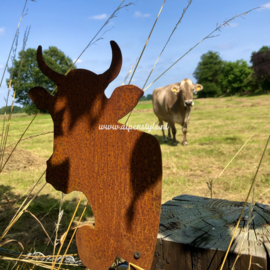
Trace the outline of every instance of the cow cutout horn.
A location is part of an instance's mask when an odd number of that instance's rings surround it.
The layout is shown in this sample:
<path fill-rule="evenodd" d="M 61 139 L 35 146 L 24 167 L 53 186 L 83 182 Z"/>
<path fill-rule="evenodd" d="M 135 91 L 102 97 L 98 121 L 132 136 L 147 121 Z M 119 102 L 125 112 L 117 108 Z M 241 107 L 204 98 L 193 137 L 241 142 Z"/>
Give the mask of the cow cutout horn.
<path fill-rule="evenodd" d="M 121 69 L 122 65 L 122 56 L 121 51 L 119 47 L 116 42 L 112 41 L 110 41 L 110 43 L 112 51 L 112 59 L 111 64 L 108 70 L 102 74 L 100 75 L 105 77 L 106 83 L 108 83 L 108 84 L 114 80 L 118 75 Z"/>
<path fill-rule="evenodd" d="M 45 62 L 42 55 L 42 48 L 40 45 L 37 50 L 37 59 L 38 65 L 43 74 L 45 75 L 54 82 L 58 85 L 62 83 L 64 81 L 65 77 L 65 75 L 59 73 L 51 69 Z"/>

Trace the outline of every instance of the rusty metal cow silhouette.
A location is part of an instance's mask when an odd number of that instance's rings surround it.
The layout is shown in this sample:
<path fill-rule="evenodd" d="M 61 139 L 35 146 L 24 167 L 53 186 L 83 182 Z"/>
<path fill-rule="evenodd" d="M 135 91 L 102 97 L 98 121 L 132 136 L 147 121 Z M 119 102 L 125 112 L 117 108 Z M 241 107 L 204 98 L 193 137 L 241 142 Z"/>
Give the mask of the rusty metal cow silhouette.
<path fill-rule="evenodd" d="M 122 56 L 119 46 L 111 40 L 112 60 L 110 67 L 105 73 L 98 75 L 90 71 L 82 69 L 74 69 L 66 76 L 58 73 L 49 68 L 43 59 L 41 45 L 37 51 L 37 60 L 40 70 L 58 86 L 58 92 L 52 97 L 43 87 L 34 87 L 29 92 L 29 96 L 39 110 L 48 109 L 54 123 L 54 144 L 53 153 L 47 163 L 46 181 L 56 189 L 65 193 L 80 191 L 84 193 L 91 205 L 95 218 L 95 228 L 86 225 L 78 229 L 76 239 L 79 255 L 83 263 L 92 270 L 107 270 L 117 255 L 134 264 L 146 269 L 150 269 L 154 253 L 159 224 L 161 198 L 162 164 L 160 147 L 156 138 L 149 134 L 136 130 L 128 130 L 117 121 L 131 111 L 143 94 L 142 90 L 132 85 L 117 87 L 109 99 L 104 94 L 105 89 L 119 74 L 122 64 Z M 100 129 L 101 125 L 107 125 L 107 129 Z"/>

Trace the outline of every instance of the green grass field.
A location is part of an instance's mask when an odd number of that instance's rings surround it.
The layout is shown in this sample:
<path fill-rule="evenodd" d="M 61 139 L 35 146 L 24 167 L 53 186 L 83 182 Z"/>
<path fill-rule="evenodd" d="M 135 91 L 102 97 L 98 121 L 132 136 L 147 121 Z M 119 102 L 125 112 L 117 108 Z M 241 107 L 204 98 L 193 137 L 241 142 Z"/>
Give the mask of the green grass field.
<path fill-rule="evenodd" d="M 270 95 L 263 96 L 203 99 L 195 100 L 195 105 L 192 110 L 187 135 L 188 147 L 181 146 L 182 136 L 181 126 L 177 125 L 177 139 L 179 144 L 173 147 L 171 141 L 166 144 L 162 143 L 161 130 L 152 130 L 151 134 L 157 138 L 161 145 L 163 164 L 163 182 L 162 199 L 163 203 L 180 194 L 188 194 L 209 197 L 210 193 L 206 183 L 213 178 L 213 197 L 231 200 L 244 201 L 270 132 Z M 38 115 L 23 138 L 29 138 L 21 141 L 1 176 L 0 189 L 0 235 L 2 233 L 28 192 L 46 169 L 46 160 L 51 156 L 53 149 L 53 133 L 32 137 L 40 134 L 53 131 L 53 124 L 50 115 Z M 60 193 L 54 190 L 48 183 L 28 209 L 41 220 L 45 229 L 52 235 L 57 221 Z M 26 239 L 39 251 L 48 241 L 45 234 L 35 219 L 29 213 L 24 213 L 17 223 L 13 226 L 9 233 L 9 238 Z M 255 202 L 270 204 L 270 150 L 267 150 L 258 175 L 255 186 Z M 152 110 L 152 101 L 144 101 L 137 105 L 128 122 L 129 125 L 152 125 L 156 123 L 157 119 Z M 12 117 L 7 143 L 7 152 L 10 152 L 33 117 L 18 116 Z M 65 196 L 63 205 L 64 213 L 59 231 L 59 235 L 64 233 L 80 196 L 80 192 L 74 192 Z M 235 154 L 253 133 L 253 137 L 219 179 L 215 179 Z M 90 207 L 88 206 L 84 221 L 89 221 L 92 214 Z M 76 251 L 75 242 L 71 247 L 71 252 Z M 76 220 L 84 207 L 80 206 Z M 39 188 L 46 182 L 44 176 Z M 119 122 L 125 123 L 126 117 Z M 88 203 L 83 198 L 83 204 Z M 50 246 L 47 253 L 51 252 Z M 16 248 L 14 243 L 11 247 Z M 70 232 L 68 238 L 72 237 Z"/>

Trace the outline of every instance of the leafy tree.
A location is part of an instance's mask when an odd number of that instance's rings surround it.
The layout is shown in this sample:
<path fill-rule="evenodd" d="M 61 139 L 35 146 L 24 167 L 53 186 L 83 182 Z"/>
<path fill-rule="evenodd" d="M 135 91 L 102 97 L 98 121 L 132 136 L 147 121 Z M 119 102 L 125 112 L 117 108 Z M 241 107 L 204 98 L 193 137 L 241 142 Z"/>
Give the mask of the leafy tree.
<path fill-rule="evenodd" d="M 147 100 L 152 100 L 152 94 L 148 94 L 146 97 Z"/>
<path fill-rule="evenodd" d="M 252 63 L 252 68 L 254 69 L 254 73 L 253 78 L 258 81 L 259 84 L 261 89 L 266 90 L 270 90 L 270 47 L 264 46 L 257 52 L 252 52 L 251 58 L 250 62 Z"/>
<path fill-rule="evenodd" d="M 218 79 L 220 75 L 222 72 L 224 63 L 220 57 L 218 52 L 209 51 L 201 56 L 201 60 L 198 64 L 197 67 L 194 72 L 193 75 L 196 79 L 198 83 L 207 82 L 218 83 Z"/>
<path fill-rule="evenodd" d="M 251 66 L 250 68 L 252 72 L 252 73 L 248 75 L 244 82 L 246 86 L 247 91 L 251 92 L 255 92 L 257 90 L 261 88 L 259 80 L 256 79 L 254 75 L 254 72 Z"/>
<path fill-rule="evenodd" d="M 216 97 L 220 95 L 221 95 L 221 91 L 220 86 L 212 82 L 207 82 L 207 81 L 201 84 L 203 85 L 203 90 L 198 92 L 197 91 L 198 98 L 205 98 L 212 97 Z"/>
<path fill-rule="evenodd" d="M 198 83 L 202 84 L 204 88 L 203 91 L 198 92 L 198 97 L 207 97 L 216 96 L 222 93 L 218 84 L 219 80 L 219 78 L 223 70 L 224 63 L 220 57 L 218 52 L 209 51 L 201 56 L 201 60 L 198 64 L 193 74 L 193 75 L 196 79 Z"/>
<path fill-rule="evenodd" d="M 221 87 L 223 93 L 227 93 L 228 88 L 229 90 L 229 94 L 235 94 L 239 92 L 244 92 L 248 90 L 247 85 L 247 79 L 249 75 L 253 72 L 248 66 L 247 62 L 243 60 L 238 60 L 235 62 L 225 62 L 224 68 L 222 73 L 219 78 L 219 83 Z"/>
<path fill-rule="evenodd" d="M 54 82 L 52 81 L 42 73 L 38 67 L 36 56 L 36 49 L 30 48 L 24 52 L 20 51 L 18 60 L 14 60 L 13 67 L 8 69 L 10 76 L 7 80 L 7 85 L 12 78 L 12 85 L 16 92 L 16 103 L 22 104 L 24 106 L 25 112 L 29 114 L 38 112 L 38 110 L 32 102 L 28 95 L 29 90 L 33 87 L 38 86 L 44 87 L 50 94 L 56 86 Z M 54 70 L 64 75 L 72 65 L 72 60 L 56 47 L 52 46 L 47 50 L 43 50 L 43 57 L 48 66 Z M 21 66 L 19 70 L 21 59 L 23 60 Z M 47 113 L 47 110 L 44 110 L 43 113 Z M 20 69 L 20 74 L 18 77 L 18 72 Z M 76 69 L 75 65 L 72 69 Z"/>

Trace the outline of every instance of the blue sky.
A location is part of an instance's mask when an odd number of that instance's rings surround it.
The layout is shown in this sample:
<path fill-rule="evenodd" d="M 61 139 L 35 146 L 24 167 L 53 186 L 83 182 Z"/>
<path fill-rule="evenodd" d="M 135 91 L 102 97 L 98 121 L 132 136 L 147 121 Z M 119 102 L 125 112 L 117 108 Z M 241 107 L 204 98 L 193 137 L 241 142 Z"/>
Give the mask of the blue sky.
<path fill-rule="evenodd" d="M 180 81 L 185 78 L 189 78 L 195 83 L 195 79 L 192 75 L 202 55 L 210 50 L 220 53 L 222 59 L 228 61 L 245 60 L 249 63 L 251 53 L 258 50 L 263 46 L 270 46 L 269 28 L 270 24 L 270 2 L 262 0 L 218 0 L 193 0 L 182 21 L 178 26 L 155 68 L 146 86 L 147 86 L 193 46 L 215 29 L 217 23 L 221 24 L 226 20 L 256 7 L 263 6 L 264 8 L 253 11 L 242 18 L 237 18 L 230 23 L 231 27 L 225 27 L 219 32 L 213 33 L 219 37 L 206 39 L 174 66 L 150 87 L 146 90 L 145 94 L 151 94 L 155 88 Z M 23 17 L 20 28 L 18 50 L 21 50 L 23 37 L 26 27 L 32 25 L 26 48 L 37 48 L 40 44 L 45 50 L 50 46 L 56 46 L 72 59 L 76 59 L 99 30 L 108 18 L 121 3 L 121 0 L 38 0 L 34 2 L 27 0 L 27 15 Z M 139 57 L 164 0 L 138 0 L 125 9 L 121 9 L 100 34 L 98 38 L 107 30 L 102 39 L 89 47 L 81 57 L 77 67 L 90 70 L 98 74 L 104 72 L 109 67 L 111 60 L 110 40 L 116 41 L 120 47 L 123 57 L 123 64 L 120 74 L 108 87 L 105 93 L 109 97 L 115 88 L 121 85 L 135 60 Z M 183 10 L 187 5 L 189 1 L 167 0 L 131 83 L 142 88 L 151 70 L 173 29 L 181 16 Z M 7 59 L 25 1 L 13 0 L 0 0 L 0 76 L 2 76 Z M 0 107 L 5 105 L 4 99 L 7 95 L 7 85 L 3 82 L 0 92 Z M 125 0 L 122 5 L 132 2 Z M 4 80 L 9 76 L 7 72 Z"/>

